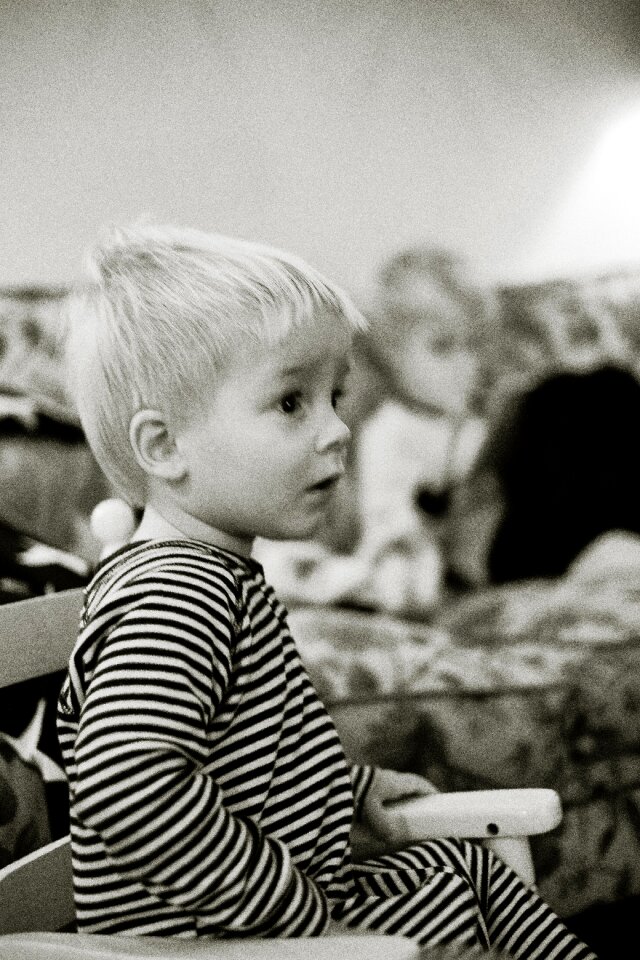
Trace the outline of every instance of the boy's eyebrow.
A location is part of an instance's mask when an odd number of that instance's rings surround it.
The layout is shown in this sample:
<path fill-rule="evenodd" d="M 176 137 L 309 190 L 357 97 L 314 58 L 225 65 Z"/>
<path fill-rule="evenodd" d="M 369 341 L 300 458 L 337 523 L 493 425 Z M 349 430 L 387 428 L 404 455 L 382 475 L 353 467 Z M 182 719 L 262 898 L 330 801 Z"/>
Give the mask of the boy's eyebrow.
<path fill-rule="evenodd" d="M 303 363 L 296 365 L 282 368 L 279 371 L 280 376 L 284 377 L 295 376 L 300 374 L 306 371 L 309 365 Z M 353 369 L 353 361 L 349 358 L 345 358 L 340 364 L 338 368 L 339 373 L 346 376 Z"/>

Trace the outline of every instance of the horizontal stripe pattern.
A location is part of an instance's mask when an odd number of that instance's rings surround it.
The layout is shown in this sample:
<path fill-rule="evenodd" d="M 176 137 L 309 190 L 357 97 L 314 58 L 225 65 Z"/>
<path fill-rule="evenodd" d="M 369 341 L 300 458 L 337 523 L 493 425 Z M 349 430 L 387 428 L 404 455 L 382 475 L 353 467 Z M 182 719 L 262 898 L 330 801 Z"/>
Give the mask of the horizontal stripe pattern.
<path fill-rule="evenodd" d="M 79 927 L 85 931 L 197 935 L 308 935 L 321 933 L 328 921 L 327 886 L 341 885 L 348 874 L 350 825 L 353 813 L 352 784 L 339 739 L 308 678 L 286 625 L 286 612 L 264 580 L 259 564 L 198 543 L 173 542 L 130 546 L 102 566 L 86 593 L 83 623 L 60 700 L 57 725 L 70 786 L 74 875 Z M 366 768 L 353 768 L 354 783 L 361 797 L 372 775 Z"/>

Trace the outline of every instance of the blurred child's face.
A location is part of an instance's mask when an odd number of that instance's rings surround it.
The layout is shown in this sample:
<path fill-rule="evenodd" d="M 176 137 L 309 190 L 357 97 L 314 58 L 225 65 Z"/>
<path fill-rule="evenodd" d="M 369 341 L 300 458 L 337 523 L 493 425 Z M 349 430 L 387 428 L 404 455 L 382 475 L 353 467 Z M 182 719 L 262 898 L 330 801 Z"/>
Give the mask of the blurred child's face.
<path fill-rule="evenodd" d="M 448 295 L 427 279 L 410 275 L 393 288 L 393 296 L 387 297 L 385 305 L 386 322 L 379 341 L 379 348 L 399 393 L 412 403 L 439 411 L 447 415 L 456 415 L 464 412 L 476 387 L 478 374 L 478 357 L 468 344 L 470 319 L 462 302 Z"/>
<path fill-rule="evenodd" d="M 417 326 L 407 337 L 403 351 L 388 359 L 389 367 L 399 393 L 412 403 L 448 416 L 462 415 L 467 409 L 478 382 L 478 358 L 471 350 L 458 344 L 448 334 L 438 338 Z"/>
<path fill-rule="evenodd" d="M 189 515 L 209 526 L 215 544 L 217 531 L 222 531 L 227 546 L 231 536 L 239 553 L 248 553 L 256 536 L 272 539 L 302 539 L 311 536 L 321 524 L 342 473 L 350 432 L 340 416 L 340 400 L 349 368 L 351 337 L 343 323 L 328 313 L 320 315 L 315 325 L 293 331 L 283 343 L 271 348 L 254 343 L 230 360 L 205 410 L 177 434 L 177 445 L 188 466 L 189 476 L 181 506 Z"/>

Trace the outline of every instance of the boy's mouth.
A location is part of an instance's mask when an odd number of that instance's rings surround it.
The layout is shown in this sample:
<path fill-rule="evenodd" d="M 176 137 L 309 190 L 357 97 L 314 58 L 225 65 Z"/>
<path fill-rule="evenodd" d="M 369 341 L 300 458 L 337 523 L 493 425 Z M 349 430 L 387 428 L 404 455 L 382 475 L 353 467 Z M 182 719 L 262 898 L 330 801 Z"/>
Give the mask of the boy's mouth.
<path fill-rule="evenodd" d="M 314 484 L 309 487 L 309 491 L 323 491 L 331 489 L 340 479 L 343 473 L 335 473 Z"/>

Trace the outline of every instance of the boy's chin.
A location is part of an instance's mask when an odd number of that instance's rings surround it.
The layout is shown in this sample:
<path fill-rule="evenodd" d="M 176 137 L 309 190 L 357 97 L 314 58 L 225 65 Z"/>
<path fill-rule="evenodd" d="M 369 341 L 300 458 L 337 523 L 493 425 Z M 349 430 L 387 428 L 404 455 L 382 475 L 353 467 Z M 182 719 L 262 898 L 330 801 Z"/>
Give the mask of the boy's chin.
<path fill-rule="evenodd" d="M 291 541 L 305 541 L 314 539 L 321 531 L 326 524 L 326 519 L 324 515 L 312 521 L 292 523 L 285 527 L 281 527 L 268 533 L 260 534 L 265 539 L 282 542 Z"/>

